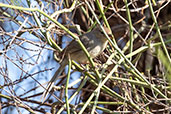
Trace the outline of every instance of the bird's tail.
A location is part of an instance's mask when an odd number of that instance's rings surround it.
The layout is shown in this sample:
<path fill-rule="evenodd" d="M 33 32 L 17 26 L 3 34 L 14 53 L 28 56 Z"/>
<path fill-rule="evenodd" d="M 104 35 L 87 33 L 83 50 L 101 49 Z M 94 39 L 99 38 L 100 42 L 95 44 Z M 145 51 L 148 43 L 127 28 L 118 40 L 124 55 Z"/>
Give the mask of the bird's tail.
<path fill-rule="evenodd" d="M 47 96 L 50 92 L 53 87 L 56 80 L 57 80 L 58 76 L 60 76 L 60 75 L 64 69 L 66 65 L 67 64 L 61 64 L 61 65 L 55 73 L 54 75 L 49 82 L 43 94 L 41 99 L 43 99 L 42 103 L 43 102 L 44 102 Z"/>

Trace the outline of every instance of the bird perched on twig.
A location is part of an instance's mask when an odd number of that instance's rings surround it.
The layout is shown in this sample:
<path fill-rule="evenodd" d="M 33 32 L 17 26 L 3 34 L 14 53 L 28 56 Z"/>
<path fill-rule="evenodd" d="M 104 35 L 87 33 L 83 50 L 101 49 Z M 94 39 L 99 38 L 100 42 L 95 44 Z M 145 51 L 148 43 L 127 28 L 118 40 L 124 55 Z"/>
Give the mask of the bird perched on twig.
<path fill-rule="evenodd" d="M 57 70 L 52 78 L 49 82 L 47 87 L 43 94 L 43 102 L 51 90 L 54 85 L 55 81 L 56 81 L 58 76 L 61 74 L 65 67 L 68 63 L 68 59 L 70 56 L 70 59 L 76 61 L 76 62 L 82 64 L 80 63 L 85 63 L 89 60 L 88 59 L 85 53 L 82 49 L 77 41 L 73 40 L 68 45 L 61 53 L 65 54 L 64 55 L 63 59 L 58 70 Z M 91 31 L 80 36 L 80 39 L 83 44 L 89 53 L 92 58 L 96 57 L 97 56 L 101 53 L 102 53 L 105 48 L 106 48 L 108 41 L 105 35 L 99 26 L 98 26 Z M 104 27 L 105 32 L 109 35 L 111 36 L 112 34 L 110 30 L 106 27 Z"/>

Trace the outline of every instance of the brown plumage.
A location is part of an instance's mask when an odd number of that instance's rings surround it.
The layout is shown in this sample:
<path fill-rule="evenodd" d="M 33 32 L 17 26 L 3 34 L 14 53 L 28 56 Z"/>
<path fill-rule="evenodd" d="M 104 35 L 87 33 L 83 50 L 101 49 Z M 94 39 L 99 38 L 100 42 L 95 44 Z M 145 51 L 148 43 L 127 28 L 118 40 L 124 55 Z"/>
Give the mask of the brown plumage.
<path fill-rule="evenodd" d="M 61 63 L 59 68 L 55 73 L 51 80 L 50 80 L 46 89 L 43 94 L 43 102 L 51 90 L 54 84 L 57 79 L 57 77 L 61 74 L 65 67 L 68 63 L 68 56 L 70 56 L 70 59 L 75 61 L 81 64 L 81 63 L 85 63 L 89 60 L 88 59 L 86 55 L 80 46 L 77 41 L 74 40 L 69 43 L 69 44 L 62 52 L 64 55 L 64 57 Z M 85 35 L 80 36 L 80 39 L 83 44 L 89 53 L 92 58 L 93 58 L 99 55 L 105 49 L 108 42 L 108 41 L 104 34 L 99 26 L 98 26 L 90 32 L 83 34 Z M 105 30 L 108 35 L 111 35 L 111 33 L 109 29 L 105 27 L 104 28 Z"/>

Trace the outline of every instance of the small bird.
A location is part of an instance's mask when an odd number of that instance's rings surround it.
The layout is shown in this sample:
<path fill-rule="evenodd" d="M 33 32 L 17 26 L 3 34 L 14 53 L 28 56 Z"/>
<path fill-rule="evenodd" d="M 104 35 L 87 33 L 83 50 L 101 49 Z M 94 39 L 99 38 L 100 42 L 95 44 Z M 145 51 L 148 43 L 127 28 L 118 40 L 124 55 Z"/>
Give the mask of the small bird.
<path fill-rule="evenodd" d="M 70 42 L 66 48 L 65 47 L 61 53 L 65 55 L 64 56 L 59 68 L 55 73 L 54 75 L 49 82 L 47 87 L 42 96 L 43 98 L 43 103 L 44 101 L 54 85 L 55 81 L 56 81 L 58 76 L 61 74 L 65 67 L 68 63 L 68 59 L 70 56 L 70 59 L 76 61 L 76 62 L 81 64 L 82 63 L 87 63 L 88 59 L 86 55 L 80 46 L 77 41 L 74 40 Z M 97 56 L 101 53 L 102 53 L 105 48 L 106 48 L 108 41 L 105 35 L 99 26 L 98 26 L 91 31 L 80 36 L 80 39 L 83 44 L 89 53 L 92 58 L 96 57 Z M 104 29 L 109 36 L 113 35 L 112 34 L 110 30 L 106 27 L 104 27 Z"/>

